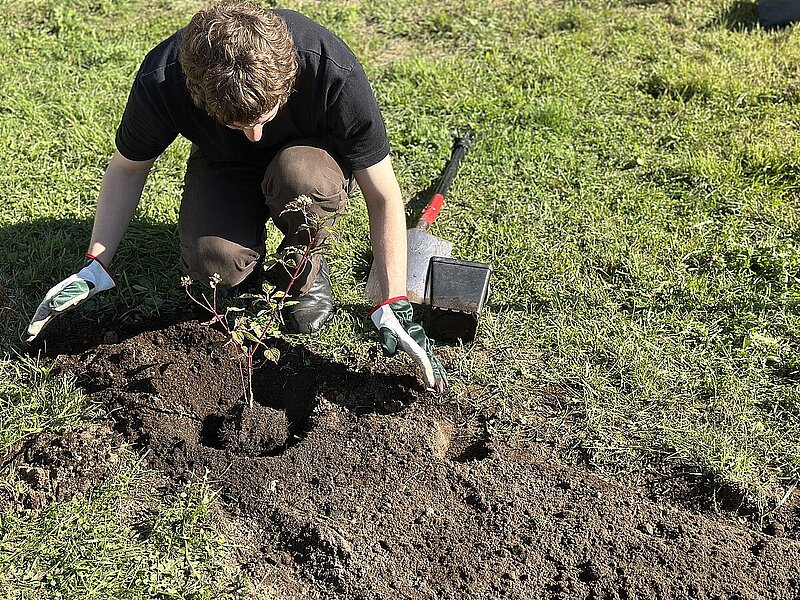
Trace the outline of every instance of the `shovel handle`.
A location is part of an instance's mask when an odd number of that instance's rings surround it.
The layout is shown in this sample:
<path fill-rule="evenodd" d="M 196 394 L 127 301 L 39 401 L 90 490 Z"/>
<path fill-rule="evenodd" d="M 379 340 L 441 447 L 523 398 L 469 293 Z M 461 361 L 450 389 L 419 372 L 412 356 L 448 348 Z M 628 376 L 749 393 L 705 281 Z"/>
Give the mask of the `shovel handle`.
<path fill-rule="evenodd" d="M 474 139 L 475 133 L 471 131 L 463 136 L 455 136 L 450 158 L 447 163 L 441 178 L 436 187 L 433 195 L 430 201 L 424 210 L 415 228 L 427 230 L 433 223 L 437 217 L 444 203 L 444 198 L 463 158 L 469 149 Z"/>

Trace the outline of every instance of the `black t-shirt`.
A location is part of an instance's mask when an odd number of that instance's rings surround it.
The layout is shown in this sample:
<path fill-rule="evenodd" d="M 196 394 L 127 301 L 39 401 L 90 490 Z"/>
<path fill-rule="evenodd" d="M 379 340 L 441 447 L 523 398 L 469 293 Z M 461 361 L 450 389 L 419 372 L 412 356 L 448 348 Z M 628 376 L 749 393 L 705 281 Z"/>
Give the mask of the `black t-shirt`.
<path fill-rule="evenodd" d="M 194 105 L 185 86 L 185 79 L 178 58 L 182 29 L 148 53 L 135 79 L 116 137 L 116 147 L 124 157 L 138 162 L 158 157 L 180 133 L 195 144 L 214 161 L 245 161 L 269 158 L 290 141 L 308 137 L 321 138 L 328 141 L 347 167 L 357 170 L 372 166 L 388 155 L 389 143 L 381 113 L 362 67 L 346 44 L 327 29 L 294 11 L 274 10 L 286 22 L 295 44 L 299 67 L 293 91 L 274 119 L 264 125 L 260 142 L 250 142 L 241 131 L 228 128 Z"/>

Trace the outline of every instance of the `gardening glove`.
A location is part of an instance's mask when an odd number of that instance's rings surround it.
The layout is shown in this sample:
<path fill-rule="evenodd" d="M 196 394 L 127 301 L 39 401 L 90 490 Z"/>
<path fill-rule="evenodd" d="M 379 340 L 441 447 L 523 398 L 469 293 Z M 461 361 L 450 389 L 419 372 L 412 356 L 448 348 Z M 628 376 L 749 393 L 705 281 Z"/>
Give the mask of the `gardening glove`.
<path fill-rule="evenodd" d="M 27 342 L 32 342 L 52 319 L 62 313 L 80 304 L 97 293 L 113 288 L 116 284 L 108 269 L 94 256 L 86 254 L 87 260 L 85 266 L 77 273 L 67 278 L 50 289 L 36 311 L 27 329 Z"/>
<path fill-rule="evenodd" d="M 389 299 L 372 310 L 370 317 L 379 332 L 381 346 L 386 356 L 392 356 L 396 353 L 398 345 L 412 357 L 422 372 L 426 389 L 442 393 L 447 389 L 447 377 L 444 368 L 433 353 L 431 344 L 422 326 L 412 321 L 413 315 L 413 308 L 406 296 Z"/>

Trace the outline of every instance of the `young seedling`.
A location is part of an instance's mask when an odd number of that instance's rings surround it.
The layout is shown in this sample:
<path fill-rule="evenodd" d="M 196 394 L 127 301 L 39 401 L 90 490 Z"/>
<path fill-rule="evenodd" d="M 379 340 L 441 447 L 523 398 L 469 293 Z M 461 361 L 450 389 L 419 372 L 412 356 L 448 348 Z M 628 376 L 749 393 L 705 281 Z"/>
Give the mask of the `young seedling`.
<path fill-rule="evenodd" d="M 306 233 L 308 241 L 305 245 L 288 247 L 264 261 L 263 270 L 284 267 L 291 276 L 284 290 L 264 283 L 260 293 L 242 294 L 239 298 L 251 300 L 250 309 L 229 305 L 222 309 L 218 303 L 218 285 L 221 277 L 216 273 L 210 278 L 211 298 L 204 292 L 198 297 L 191 292 L 193 282 L 189 276 L 182 277 L 181 283 L 192 301 L 210 313 L 211 318 L 208 324 L 219 323 L 228 338 L 228 342 L 234 350 L 239 369 L 244 397 L 251 408 L 254 402 L 253 377 L 254 370 L 268 361 L 277 362 L 279 355 L 276 349 L 266 345 L 268 335 L 277 333 L 281 310 L 292 301 L 291 294 L 298 278 L 302 273 L 313 255 L 323 251 L 321 244 L 322 232 L 332 232 L 331 224 L 339 214 L 322 218 L 311 210 L 312 200 L 303 195 L 288 204 L 283 212 L 301 211 L 305 222 L 297 230 Z M 259 364 L 255 358 L 260 349 L 264 358 Z M 258 304 L 266 307 L 259 309 Z"/>

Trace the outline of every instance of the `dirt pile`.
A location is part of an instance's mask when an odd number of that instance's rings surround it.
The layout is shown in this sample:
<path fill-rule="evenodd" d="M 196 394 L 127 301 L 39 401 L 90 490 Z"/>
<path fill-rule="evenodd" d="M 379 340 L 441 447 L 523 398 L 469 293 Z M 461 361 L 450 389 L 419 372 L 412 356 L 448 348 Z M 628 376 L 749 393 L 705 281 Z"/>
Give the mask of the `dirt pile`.
<path fill-rule="evenodd" d="M 285 412 L 257 404 L 251 406 L 246 402 L 232 407 L 225 416 L 212 415 L 205 418 L 200 435 L 206 445 L 244 455 L 259 455 L 264 456 L 278 453 L 289 443 L 289 423 Z"/>
<path fill-rule="evenodd" d="M 86 344 L 55 359 L 60 368 L 76 370 L 92 400 L 100 402 L 125 440 L 147 453 L 149 464 L 173 483 L 206 475 L 219 487 L 228 523 L 239 533 L 239 560 L 255 577 L 269 582 L 286 597 L 343 598 L 794 598 L 800 596 L 800 548 L 795 531 L 781 531 L 786 537 L 770 536 L 727 521 L 650 500 L 646 490 L 611 485 L 590 474 L 505 447 L 463 428 L 457 407 L 422 394 L 412 373 L 354 372 L 304 350 L 282 344 L 278 364 L 269 363 L 256 373 L 256 407 L 242 407 L 239 373 L 219 334 L 192 321 L 171 327 L 97 345 Z M 100 435 L 97 442 L 112 447 L 117 441 Z"/>
<path fill-rule="evenodd" d="M 25 510 L 38 510 L 52 503 L 86 492 L 109 476 L 118 460 L 119 452 L 124 440 L 120 434 L 112 430 L 109 423 L 83 423 L 79 428 L 57 433 L 48 433 L 37 436 L 29 443 L 21 447 L 14 458 L 12 472 L 17 485 L 0 488 L 0 509 Z"/>

